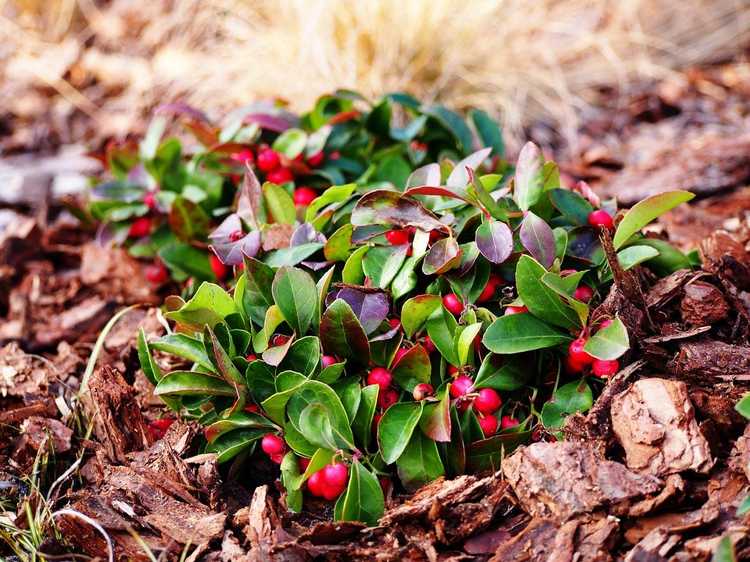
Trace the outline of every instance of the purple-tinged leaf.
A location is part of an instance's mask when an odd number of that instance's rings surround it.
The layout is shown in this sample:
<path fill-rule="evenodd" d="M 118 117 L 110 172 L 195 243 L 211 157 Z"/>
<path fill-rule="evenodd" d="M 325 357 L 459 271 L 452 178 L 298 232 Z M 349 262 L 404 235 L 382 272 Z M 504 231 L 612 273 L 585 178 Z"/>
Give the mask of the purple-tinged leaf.
<path fill-rule="evenodd" d="M 285 343 L 279 346 L 270 347 L 262 353 L 262 358 L 264 362 L 275 367 L 281 363 L 287 354 L 291 345 L 295 342 L 294 338 L 289 338 Z"/>
<path fill-rule="evenodd" d="M 338 284 L 332 292 L 326 297 L 326 302 L 330 304 L 337 299 L 343 299 L 350 307 L 359 320 L 367 334 L 372 333 L 387 318 L 390 308 L 390 301 L 386 293 L 378 289 L 374 289 L 362 287 L 342 285 Z"/>
<path fill-rule="evenodd" d="M 412 226 L 425 231 L 438 230 L 445 233 L 449 232 L 448 228 L 438 220 L 436 216 L 425 208 L 417 201 L 398 192 L 386 190 L 374 190 L 361 197 L 352 212 L 350 222 L 356 226 L 374 225 L 375 224 L 402 227 Z"/>
<path fill-rule="evenodd" d="M 525 211 L 537 203 L 543 191 L 542 174 L 542 170 L 544 162 L 540 149 L 533 142 L 528 142 L 522 149 L 519 155 L 515 173 L 514 188 L 514 198 L 520 209 Z"/>
<path fill-rule="evenodd" d="M 413 391 L 415 386 L 420 383 L 429 383 L 431 376 L 431 364 L 429 355 L 425 348 L 420 344 L 416 344 L 404 352 L 397 362 L 393 363 L 390 368 L 394 379 L 403 389 L 409 392 Z"/>
<path fill-rule="evenodd" d="M 442 274 L 460 265 L 462 252 L 456 240 L 452 237 L 447 237 L 439 240 L 431 246 L 424 259 L 422 269 L 423 273 L 427 275 L 438 274 Z"/>
<path fill-rule="evenodd" d="M 246 115 L 243 121 L 244 124 L 257 123 L 261 128 L 279 133 L 281 133 L 294 126 L 294 121 L 285 115 L 273 115 L 265 113 L 254 113 Z"/>
<path fill-rule="evenodd" d="M 181 117 L 187 117 L 194 120 L 210 123 L 210 120 L 206 114 L 190 105 L 183 102 L 174 102 L 163 104 L 157 107 L 154 112 L 155 115 L 169 115 Z"/>
<path fill-rule="evenodd" d="M 555 258 L 556 248 L 554 234 L 550 226 L 542 219 L 531 212 L 527 212 L 522 222 L 519 232 L 519 236 L 522 244 L 538 262 L 542 264 L 545 268 L 549 268 L 552 264 Z"/>
<path fill-rule="evenodd" d="M 416 169 L 409 176 L 406 183 L 406 189 L 419 186 L 426 187 L 439 187 L 441 184 L 441 170 L 439 164 L 435 163 L 432 163 Z"/>
<path fill-rule="evenodd" d="M 444 187 L 425 186 L 411 187 L 404 194 L 408 196 L 415 195 L 429 195 L 446 197 L 460 200 L 469 204 L 473 204 L 469 199 Z"/>
<path fill-rule="evenodd" d="M 214 252 L 223 264 L 231 266 L 237 266 L 243 263 L 243 255 L 251 258 L 256 256 L 260 249 L 261 239 L 259 230 L 244 234 L 240 218 L 237 214 L 230 214 L 208 237 L 211 241 L 209 248 Z"/>
<path fill-rule="evenodd" d="M 381 235 L 390 230 L 390 226 L 380 225 L 367 225 L 353 228 L 351 239 L 352 245 L 360 245 L 376 237 Z"/>
<path fill-rule="evenodd" d="M 491 220 L 483 223 L 476 231 L 475 236 L 476 244 L 481 254 L 492 263 L 497 264 L 503 263 L 511 254 L 513 250 L 513 238 L 512 231 L 505 223 L 500 221 Z"/>
<path fill-rule="evenodd" d="M 327 243 L 327 238 L 322 233 L 318 232 L 312 224 L 308 223 L 303 223 L 295 229 L 291 237 L 289 246 L 296 246 L 315 242 L 323 244 Z"/>
<path fill-rule="evenodd" d="M 425 406 L 420 421 L 420 427 L 424 433 L 434 441 L 439 442 L 451 442 L 451 436 L 450 396 L 447 387 L 442 391 L 443 395 L 439 401 Z"/>
<path fill-rule="evenodd" d="M 259 229 L 261 222 L 259 214 L 261 209 L 262 199 L 263 195 L 261 185 L 256 176 L 251 166 L 248 163 L 243 181 L 238 193 L 235 206 L 237 215 L 254 229 Z"/>
<path fill-rule="evenodd" d="M 363 365 L 367 365 L 370 358 L 370 347 L 363 327 L 348 303 L 342 299 L 336 299 L 326 310 L 322 316 L 320 324 L 320 338 L 322 347 L 327 354 L 349 359 Z"/>
<path fill-rule="evenodd" d="M 446 186 L 450 188 L 455 188 L 460 190 L 464 190 L 471 180 L 467 168 L 472 171 L 476 170 L 492 151 L 492 147 L 484 148 L 471 154 L 457 163 L 453 170 L 446 180 Z"/>

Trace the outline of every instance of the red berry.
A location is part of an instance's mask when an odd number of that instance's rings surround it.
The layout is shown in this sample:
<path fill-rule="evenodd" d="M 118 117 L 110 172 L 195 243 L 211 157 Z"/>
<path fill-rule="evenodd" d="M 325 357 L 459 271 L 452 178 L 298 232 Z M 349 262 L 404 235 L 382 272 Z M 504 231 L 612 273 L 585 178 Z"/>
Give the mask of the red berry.
<path fill-rule="evenodd" d="M 597 376 L 602 378 L 606 378 L 613 375 L 617 373 L 619 369 L 619 364 L 617 360 L 603 360 L 595 359 L 592 364 L 592 373 Z"/>
<path fill-rule="evenodd" d="M 613 217 L 603 209 L 599 209 L 591 212 L 588 216 L 588 222 L 590 226 L 597 227 L 603 227 L 611 230 L 614 226 Z"/>
<path fill-rule="evenodd" d="M 254 159 L 253 151 L 249 148 L 243 148 L 243 149 L 233 153 L 230 156 L 231 159 L 242 164 L 249 163 L 253 164 Z"/>
<path fill-rule="evenodd" d="M 396 352 L 393 360 L 392 365 L 396 365 L 403 357 L 403 356 L 407 354 L 409 350 L 404 348 L 399 348 Z"/>
<path fill-rule="evenodd" d="M 329 501 L 335 500 L 345 489 L 328 485 L 324 482 L 322 488 L 322 497 Z"/>
<path fill-rule="evenodd" d="M 501 396 L 493 389 L 489 388 L 483 388 L 478 391 L 478 395 L 474 400 L 474 408 L 479 412 L 483 414 L 491 414 L 498 410 L 502 404 Z"/>
<path fill-rule="evenodd" d="M 582 372 L 586 368 L 587 364 L 573 359 L 569 355 L 564 358 L 564 363 L 566 371 L 570 374 L 576 374 Z"/>
<path fill-rule="evenodd" d="M 166 267 L 160 262 L 155 263 L 150 265 L 145 268 L 145 276 L 148 281 L 154 284 L 161 284 L 167 281 L 169 277 L 169 273 Z"/>
<path fill-rule="evenodd" d="M 450 395 L 455 398 L 461 397 L 470 392 L 473 387 L 473 383 L 472 379 L 465 375 L 461 375 L 456 377 L 450 387 Z"/>
<path fill-rule="evenodd" d="M 401 327 L 401 323 L 399 319 L 395 318 L 393 318 L 388 320 L 389 325 L 392 329 L 396 329 Z"/>
<path fill-rule="evenodd" d="M 289 182 L 293 181 L 294 177 L 290 169 L 283 167 L 281 167 L 267 173 L 266 178 L 269 182 L 279 185 Z"/>
<path fill-rule="evenodd" d="M 425 336 L 423 345 L 428 352 L 428 354 L 433 352 L 437 349 L 429 336 Z"/>
<path fill-rule="evenodd" d="M 299 468 L 302 472 L 306 471 L 310 463 L 311 459 L 304 457 L 300 457 L 298 460 Z"/>
<path fill-rule="evenodd" d="M 477 299 L 477 302 L 485 302 L 491 299 L 494 295 L 498 286 L 502 283 L 499 276 L 492 274 L 487 283 Z"/>
<path fill-rule="evenodd" d="M 273 454 L 269 455 L 271 461 L 277 464 L 281 464 L 283 462 L 284 454 L 285 453 L 276 453 L 278 454 Z"/>
<path fill-rule="evenodd" d="M 143 202 L 149 209 L 154 210 L 158 205 L 158 203 L 154 192 L 147 192 L 144 197 Z"/>
<path fill-rule="evenodd" d="M 215 254 L 210 254 L 209 257 L 210 266 L 213 273 L 217 280 L 221 281 L 226 278 L 228 273 L 228 269 Z"/>
<path fill-rule="evenodd" d="M 508 415 L 504 415 L 501 419 L 500 426 L 502 430 L 508 429 L 520 425 L 520 421 Z"/>
<path fill-rule="evenodd" d="M 444 307 L 450 312 L 455 315 L 461 314 L 464 310 L 464 306 L 460 299 L 453 293 L 449 293 L 444 296 L 442 300 Z"/>
<path fill-rule="evenodd" d="M 568 356 L 570 357 L 571 361 L 577 364 L 585 366 L 591 364 L 594 359 L 591 355 L 584 350 L 587 340 L 581 336 L 571 342 L 568 349 Z"/>
<path fill-rule="evenodd" d="M 321 363 L 323 368 L 326 368 L 337 363 L 337 359 L 333 356 L 328 355 L 324 355 L 321 359 Z"/>
<path fill-rule="evenodd" d="M 319 196 L 316 191 L 309 187 L 303 186 L 295 189 L 293 198 L 295 206 L 307 206 L 314 200 Z"/>
<path fill-rule="evenodd" d="M 383 390 L 382 387 L 379 393 L 377 402 L 379 407 L 384 410 L 388 408 L 394 404 L 398 402 L 399 394 L 395 389 L 390 388 Z"/>
<path fill-rule="evenodd" d="M 448 364 L 447 368 L 447 372 L 449 376 L 455 377 L 459 372 L 460 371 L 458 367 L 454 366 L 455 365 Z"/>
<path fill-rule="evenodd" d="M 311 494 L 318 497 L 322 497 L 323 493 L 324 479 L 321 471 L 317 471 L 310 476 L 307 481 L 307 487 Z"/>
<path fill-rule="evenodd" d="M 282 334 L 275 334 L 272 338 L 270 343 L 274 346 L 281 346 L 285 344 L 289 341 L 290 337 L 290 336 Z"/>
<path fill-rule="evenodd" d="M 431 384 L 425 383 L 419 383 L 414 387 L 413 392 L 413 396 L 416 401 L 420 401 L 434 394 L 434 389 Z"/>
<path fill-rule="evenodd" d="M 611 325 L 613 321 L 612 319 L 604 319 L 599 325 L 598 329 L 600 330 L 605 328 Z"/>
<path fill-rule="evenodd" d="M 585 303 L 588 303 L 593 297 L 593 291 L 588 285 L 582 285 L 575 289 L 574 295 L 573 295 L 575 299 Z"/>
<path fill-rule="evenodd" d="M 493 415 L 489 414 L 479 418 L 479 424 L 485 436 L 488 437 L 495 434 L 497 430 L 498 424 L 497 418 Z"/>
<path fill-rule="evenodd" d="M 270 456 L 270 455 L 282 453 L 284 451 L 285 447 L 283 439 L 279 436 L 274 434 L 268 434 L 263 437 L 261 443 L 261 447 L 264 452 Z"/>
<path fill-rule="evenodd" d="M 146 217 L 141 217 L 134 220 L 129 229 L 128 236 L 134 238 L 141 238 L 147 236 L 151 233 L 152 223 L 150 218 Z"/>
<path fill-rule="evenodd" d="M 260 170 L 264 172 L 270 172 L 276 169 L 280 166 L 280 158 L 278 153 L 271 149 L 266 148 L 259 151 L 257 157 L 257 165 Z"/>
<path fill-rule="evenodd" d="M 154 440 L 157 440 L 163 438 L 169 428 L 174 422 L 176 418 L 160 418 L 149 423 L 148 427 L 151 435 Z"/>
<path fill-rule="evenodd" d="M 437 241 L 442 238 L 442 234 L 440 231 L 436 230 L 431 230 L 429 234 L 429 243 L 431 244 Z"/>
<path fill-rule="evenodd" d="M 408 244 L 410 240 L 409 232 L 405 230 L 390 230 L 385 233 L 385 237 L 388 242 L 392 245 L 399 245 Z"/>
<path fill-rule="evenodd" d="M 324 152 L 322 150 L 308 157 L 307 158 L 307 164 L 312 167 L 316 167 L 322 164 L 325 158 Z"/>
<path fill-rule="evenodd" d="M 528 308 L 525 306 L 507 306 L 504 312 L 505 317 L 506 316 L 515 314 L 519 314 L 528 312 Z"/>
<path fill-rule="evenodd" d="M 338 160 L 341 156 L 340 152 L 338 151 L 334 151 L 329 154 L 329 159 L 332 160 Z"/>
<path fill-rule="evenodd" d="M 367 379 L 368 385 L 376 384 L 380 387 L 381 393 L 387 389 L 391 385 L 392 379 L 392 375 L 387 369 L 380 367 L 376 367 L 369 372 Z"/>
<path fill-rule="evenodd" d="M 255 404 L 251 403 L 244 406 L 243 411 L 247 412 L 248 413 L 258 413 L 260 412 L 260 408 Z"/>
<path fill-rule="evenodd" d="M 378 479 L 382 490 L 384 494 L 387 494 L 389 489 L 391 486 L 391 482 L 389 478 L 384 476 L 382 476 Z"/>
<path fill-rule="evenodd" d="M 248 362 L 252 362 L 257 360 L 257 355 L 251 353 L 251 354 L 246 355 L 246 359 Z"/>
<path fill-rule="evenodd" d="M 348 479 L 348 467 L 343 463 L 332 463 L 325 466 L 322 470 L 325 483 L 330 487 L 342 489 L 346 486 Z"/>

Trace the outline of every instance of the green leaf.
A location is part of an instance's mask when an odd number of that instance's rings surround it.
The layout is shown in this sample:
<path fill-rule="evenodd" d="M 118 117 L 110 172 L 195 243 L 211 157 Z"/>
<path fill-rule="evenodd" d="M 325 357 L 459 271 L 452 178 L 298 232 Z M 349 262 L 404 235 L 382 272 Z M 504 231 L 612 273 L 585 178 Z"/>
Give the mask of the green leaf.
<path fill-rule="evenodd" d="M 324 255 L 327 261 L 344 261 L 348 259 L 352 245 L 352 238 L 353 226 L 350 224 L 345 224 L 330 236 L 324 246 Z"/>
<path fill-rule="evenodd" d="M 694 194 L 687 191 L 671 191 L 649 197 L 639 202 L 630 209 L 619 223 L 613 239 L 614 248 L 619 249 L 636 233 L 656 218 L 677 206 L 694 198 Z"/>
<path fill-rule="evenodd" d="M 514 185 L 514 199 L 521 210 L 526 211 L 537 203 L 543 191 L 542 177 L 542 167 L 544 163 L 541 152 L 537 146 L 531 142 L 527 142 L 522 149 L 519 155 L 516 167 Z"/>
<path fill-rule="evenodd" d="M 379 389 L 378 385 L 374 384 L 363 387 L 361 395 L 360 404 L 352 424 L 352 430 L 358 442 L 363 444 L 364 449 L 367 450 L 372 439 L 373 430 L 372 429 L 372 424 L 376 407 Z"/>
<path fill-rule="evenodd" d="M 580 319 L 574 310 L 564 302 L 560 296 L 542 282 L 542 278 L 547 272 L 545 268 L 530 256 L 525 255 L 520 258 L 516 267 L 516 284 L 519 295 L 532 314 L 552 324 L 569 329 L 580 327 Z"/>
<path fill-rule="evenodd" d="M 391 365 L 391 370 L 393 378 L 404 390 L 411 392 L 417 384 L 430 382 L 431 372 L 431 364 L 429 355 L 423 346 L 416 344 L 408 349 L 402 356 L 397 363 Z"/>
<path fill-rule="evenodd" d="M 314 373 L 318 366 L 320 359 L 320 339 L 316 336 L 306 336 L 294 341 L 281 362 L 278 367 L 280 371 L 287 370 L 293 370 L 301 373 L 308 377 Z"/>
<path fill-rule="evenodd" d="M 354 449 L 353 437 L 348 416 L 339 396 L 326 384 L 313 380 L 309 380 L 306 384 L 296 388 L 287 405 L 287 413 L 291 422 L 304 436 L 308 441 L 321 447 L 334 449 L 343 448 Z M 333 438 L 333 443 L 329 443 L 329 436 Z M 304 411 L 308 412 L 303 416 Z"/>
<path fill-rule="evenodd" d="M 348 377 L 331 384 L 331 387 L 341 400 L 350 422 L 354 420 L 357 411 L 361 400 L 361 390 L 359 377 Z"/>
<path fill-rule="evenodd" d="M 364 255 L 371 249 L 367 246 L 362 246 L 354 251 L 345 262 L 342 272 L 342 281 L 349 284 L 358 285 L 362 284 L 364 280 L 364 272 L 362 266 Z"/>
<path fill-rule="evenodd" d="M 467 470 L 474 472 L 499 469 L 503 455 L 508 455 L 519 445 L 528 442 L 531 436 L 531 431 L 522 432 L 500 433 L 484 439 L 475 440 L 468 446 L 467 455 Z"/>
<path fill-rule="evenodd" d="M 424 259 L 422 266 L 422 271 L 425 275 L 442 274 L 458 266 L 461 260 L 462 251 L 457 242 L 452 236 L 441 239 L 434 243 L 430 248 Z"/>
<path fill-rule="evenodd" d="M 430 338 L 438 350 L 448 363 L 452 365 L 459 366 L 459 360 L 454 345 L 454 337 L 457 325 L 456 321 L 452 314 L 446 310 L 442 306 L 434 311 L 427 321 L 427 331 Z"/>
<path fill-rule="evenodd" d="M 491 388 L 502 391 L 512 391 L 523 387 L 533 374 L 527 363 L 523 362 L 523 357 L 505 357 L 495 354 L 487 354 L 482 362 L 475 378 L 474 385 L 474 389 Z"/>
<path fill-rule="evenodd" d="M 352 183 L 347 185 L 332 186 L 327 189 L 319 196 L 307 207 L 305 217 L 305 222 L 312 222 L 315 218 L 320 210 L 330 205 L 337 203 L 342 203 L 350 198 L 357 184 Z"/>
<path fill-rule="evenodd" d="M 500 317 L 495 320 L 486 331 L 483 338 L 483 344 L 492 352 L 502 354 L 513 354 L 551 347 L 569 342 L 572 338 L 566 334 L 557 330 L 529 313 L 523 313 Z"/>
<path fill-rule="evenodd" d="M 241 279 L 245 278 L 245 286 L 240 296 L 241 306 L 248 318 L 258 325 L 263 326 L 266 313 L 268 309 L 273 303 L 272 285 L 274 277 L 274 270 L 266 264 L 253 258 L 245 258 L 245 269 Z M 234 297 L 237 298 L 237 292 Z"/>
<path fill-rule="evenodd" d="M 140 328 L 138 333 L 137 342 L 137 353 L 139 358 L 139 362 L 144 373 L 150 382 L 155 386 L 163 376 L 157 364 L 154 360 L 151 354 L 149 345 L 147 342 L 145 332 L 143 328 Z"/>
<path fill-rule="evenodd" d="M 178 310 L 165 313 L 166 318 L 182 324 L 200 329 L 205 325 L 213 327 L 229 315 L 238 312 L 231 296 L 220 286 L 212 283 L 204 282 L 200 286 L 193 297 Z"/>
<path fill-rule="evenodd" d="M 268 429 L 259 429 L 251 428 L 249 429 L 239 429 L 225 433 L 211 443 L 206 446 L 206 452 L 211 453 L 217 453 L 217 463 L 223 463 L 233 458 L 242 452 L 253 446 L 256 441 L 268 433 Z"/>
<path fill-rule="evenodd" d="M 348 303 L 342 299 L 336 299 L 326 310 L 322 317 L 320 325 L 320 337 L 323 348 L 327 354 L 351 359 L 355 362 L 365 365 L 369 362 L 370 354 L 370 346 L 364 329 Z"/>
<path fill-rule="evenodd" d="M 213 373 L 217 372 L 215 367 L 208 356 L 202 341 L 183 334 L 175 334 L 166 335 L 150 344 L 152 348 L 184 358 L 194 362 Z"/>
<path fill-rule="evenodd" d="M 437 295 L 424 294 L 413 297 L 404 302 L 401 312 L 401 320 L 403 328 L 407 336 L 411 338 L 422 326 L 425 322 L 433 313 L 437 309 L 441 306 L 441 298 Z"/>
<path fill-rule="evenodd" d="M 203 373 L 187 371 L 174 371 L 165 375 L 159 382 L 154 390 L 154 394 L 158 396 L 202 396 L 206 395 L 215 396 L 236 396 L 236 389 L 221 378 Z"/>
<path fill-rule="evenodd" d="M 736 513 L 738 516 L 742 516 L 750 512 L 750 495 L 745 497 L 745 498 L 738 507 Z"/>
<path fill-rule="evenodd" d="M 730 536 L 725 534 L 718 543 L 713 553 L 711 562 L 736 562 L 736 555 L 734 545 Z"/>
<path fill-rule="evenodd" d="M 239 371 L 234 364 L 230 356 L 219 341 L 215 333 L 210 327 L 206 327 L 206 331 L 213 351 L 214 364 L 218 367 L 219 372 L 228 383 L 243 385 L 245 384 L 245 378 Z M 219 324 L 217 328 L 223 325 Z"/>
<path fill-rule="evenodd" d="M 167 244 L 158 250 L 159 257 L 167 267 L 172 270 L 196 277 L 196 278 L 205 280 L 214 278 L 207 253 L 194 247 L 187 243 L 179 242 L 173 242 Z"/>
<path fill-rule="evenodd" d="M 575 413 L 584 412 L 591 408 L 593 401 L 593 395 L 589 386 L 582 381 L 574 381 L 563 386 L 557 389 L 551 399 L 543 405 L 541 416 L 541 420 L 545 427 L 549 429 L 558 429 L 562 427 L 566 416 Z"/>
<path fill-rule="evenodd" d="M 441 105 L 436 104 L 421 108 L 422 113 L 438 121 L 455 138 L 458 148 L 462 153 L 467 154 L 472 150 L 473 138 L 471 130 L 461 117 L 461 116 Z"/>
<path fill-rule="evenodd" d="M 286 504 L 288 509 L 293 512 L 298 513 L 302 510 L 303 502 L 303 495 L 299 485 L 296 484 L 300 481 L 299 466 L 296 455 L 290 450 L 284 457 L 280 466 L 282 484 L 286 491 Z"/>
<path fill-rule="evenodd" d="M 335 505 L 334 516 L 336 521 L 359 521 L 371 526 L 375 526 L 382 515 L 384 510 L 384 498 L 381 486 L 376 476 L 367 470 L 358 460 L 354 459 L 351 466 L 349 480 L 345 493 L 340 496 Z"/>
<path fill-rule="evenodd" d="M 746 393 L 743 397 L 735 406 L 736 411 L 746 418 L 746 419 L 750 419 L 750 393 Z"/>
<path fill-rule="evenodd" d="M 278 391 L 263 401 L 261 405 L 263 409 L 271 420 L 279 424 L 284 424 L 286 406 L 293 393 L 301 389 L 309 380 L 299 373 L 291 371 L 284 371 L 277 376 L 276 381 L 276 390 Z"/>
<path fill-rule="evenodd" d="M 416 287 L 417 283 L 416 267 L 423 256 L 412 255 L 405 260 L 403 265 L 391 284 L 390 288 L 393 299 L 396 300 L 412 291 Z"/>
<path fill-rule="evenodd" d="M 233 413 L 227 417 L 219 419 L 207 426 L 204 431 L 204 436 L 210 444 L 223 434 L 236 429 L 245 428 L 249 428 L 264 429 L 268 432 L 274 431 L 277 427 L 268 420 L 268 419 L 258 414 L 241 411 Z"/>
<path fill-rule="evenodd" d="M 296 268 L 286 266 L 277 270 L 272 286 L 272 291 L 275 303 L 279 308 L 286 321 L 292 328 L 298 336 L 304 335 L 310 327 L 314 317 L 318 314 L 318 297 L 317 288 L 313 279 L 307 272 Z"/>
<path fill-rule="evenodd" d="M 482 322 L 477 322 L 462 328 L 459 337 L 457 338 L 455 346 L 459 363 L 457 365 L 459 366 L 467 364 L 471 353 L 474 348 L 474 340 L 479 333 L 482 327 Z"/>
<path fill-rule="evenodd" d="M 263 193 L 266 206 L 276 223 L 294 225 L 296 218 L 296 211 L 293 200 L 287 191 L 282 187 L 267 181 L 263 186 Z"/>
<path fill-rule="evenodd" d="M 506 261 L 513 251 L 513 236 L 511 230 L 504 222 L 498 221 L 486 221 L 476 230 L 475 235 L 476 245 L 483 256 L 492 263 L 500 264 Z"/>
<path fill-rule="evenodd" d="M 273 150 L 282 154 L 290 159 L 294 159 L 304 151 L 307 141 L 307 135 L 303 130 L 295 128 L 289 128 L 278 136 L 272 145 Z"/>
<path fill-rule="evenodd" d="M 594 335 L 589 338 L 584 347 L 585 351 L 596 358 L 604 360 L 613 360 L 618 358 L 624 354 L 629 348 L 629 340 L 627 330 L 625 326 L 619 318 L 615 318 L 608 326 L 597 331 Z"/>
<path fill-rule="evenodd" d="M 253 347 L 255 351 L 259 353 L 267 349 L 270 337 L 276 329 L 284 320 L 283 316 L 280 310 L 276 305 L 272 305 L 266 310 L 266 314 L 263 323 L 263 329 L 259 330 L 253 337 Z"/>
<path fill-rule="evenodd" d="M 407 446 L 422 414 L 423 402 L 401 402 L 389 407 L 384 414 L 378 426 L 378 440 L 383 460 L 388 464 L 396 462 Z"/>
<path fill-rule="evenodd" d="M 426 404 L 420 420 L 420 427 L 426 436 L 437 442 L 449 442 L 451 439 L 451 429 L 450 402 L 451 398 L 449 392 L 450 385 L 446 385 L 438 394 L 439 401 Z"/>
<path fill-rule="evenodd" d="M 621 267 L 626 271 L 639 264 L 649 260 L 659 255 L 659 251 L 652 247 L 645 245 L 632 245 L 621 250 L 617 253 L 618 261 Z"/>
<path fill-rule="evenodd" d="M 168 217 L 168 220 L 171 231 L 181 240 L 187 242 L 194 240 L 199 240 L 207 235 L 210 227 L 210 218 L 199 205 L 179 195 L 172 204 Z"/>
<path fill-rule="evenodd" d="M 366 276 L 369 277 L 374 285 L 382 289 L 386 290 L 397 274 L 405 260 L 409 245 L 405 244 L 397 246 L 376 246 L 371 248 L 366 254 L 362 262 L 363 270 Z"/>
<path fill-rule="evenodd" d="M 502 156 L 504 152 L 504 144 L 501 131 L 498 123 L 488 115 L 485 111 L 477 109 L 470 109 L 469 116 L 472 121 L 481 141 L 482 146 L 493 148 L 491 156 Z"/>
<path fill-rule="evenodd" d="M 403 485 L 408 491 L 412 491 L 444 475 L 445 471 L 435 442 L 428 437 L 421 431 L 415 431 L 406 448 L 400 456 L 397 462 L 398 475 Z"/>
<path fill-rule="evenodd" d="M 549 192 L 550 200 L 556 209 L 567 219 L 574 224 L 580 226 L 584 226 L 588 225 L 588 216 L 594 210 L 592 205 L 579 194 L 567 189 L 554 189 Z"/>

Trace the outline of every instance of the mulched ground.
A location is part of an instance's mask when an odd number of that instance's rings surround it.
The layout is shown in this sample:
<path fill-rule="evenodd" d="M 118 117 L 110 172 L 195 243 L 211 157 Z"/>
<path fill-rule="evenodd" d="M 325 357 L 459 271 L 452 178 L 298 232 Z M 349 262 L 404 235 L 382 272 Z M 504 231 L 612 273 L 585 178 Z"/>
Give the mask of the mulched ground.
<path fill-rule="evenodd" d="M 164 329 L 156 306 L 167 293 L 153 295 L 139 264 L 120 251 L 100 249 L 92 232 L 45 208 L 34 218 L 5 211 L 0 230 L 0 501 L 7 505 L 40 505 L 42 497 L 28 482 L 33 472 L 45 490 L 73 464 L 77 468 L 52 487 L 50 510 L 67 508 L 96 519 L 113 542 L 117 559 L 148 560 L 146 545 L 159 559 L 272 561 L 335 560 L 587 560 L 666 561 L 709 560 L 721 537 L 730 537 L 739 559 L 750 559 L 750 515 L 738 516 L 735 509 L 750 491 L 750 427 L 733 406 L 750 387 L 750 192 L 750 79 L 743 65 L 729 65 L 687 75 L 681 81 L 652 85 L 620 104 L 588 117 L 578 148 L 565 147 L 567 175 L 589 180 L 601 194 L 617 194 L 627 203 L 666 189 L 689 188 L 703 195 L 700 200 L 663 218 L 659 228 L 684 247 L 700 245 L 704 267 L 657 280 L 642 271 L 616 272 L 616 283 L 597 313 L 618 314 L 627 325 L 634 346 L 589 413 L 568 419 L 563 442 L 536 442 L 509 455 L 497 472 L 436 481 L 411 495 L 390 491 L 385 515 L 377 528 L 330 522 L 330 505 L 318 504 L 299 516 L 287 513 L 272 464 L 218 467 L 212 456 L 197 454 L 199 427 L 176 421 L 162 436 L 148 425 L 164 413 L 138 366 L 134 335 L 139 327 L 156 336 Z M 51 555 L 73 550 L 107 559 L 106 537 L 78 516 L 56 515 L 60 536 L 49 535 L 39 550 Z M 127 314 L 108 336 L 85 394 L 78 391 L 98 332 L 118 308 L 133 304 L 143 305 Z M 12 522 L 21 529 L 30 526 L 23 511 Z M 1 543 L 0 556 L 12 554 Z"/>

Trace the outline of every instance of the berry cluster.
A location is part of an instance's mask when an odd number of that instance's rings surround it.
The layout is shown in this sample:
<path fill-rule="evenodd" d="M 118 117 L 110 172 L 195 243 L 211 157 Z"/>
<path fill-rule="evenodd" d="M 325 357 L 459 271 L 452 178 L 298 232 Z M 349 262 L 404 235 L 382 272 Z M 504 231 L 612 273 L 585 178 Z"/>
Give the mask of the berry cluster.
<path fill-rule="evenodd" d="M 343 463 L 339 463 L 333 462 L 312 474 L 307 481 L 307 488 L 312 495 L 330 501 L 337 499 L 345 491 L 348 481 L 349 474 L 347 466 Z"/>
<path fill-rule="evenodd" d="M 568 348 L 568 353 L 565 359 L 565 364 L 567 369 L 570 373 L 575 374 L 583 372 L 586 368 L 590 368 L 593 375 L 602 378 L 607 378 L 615 374 L 619 371 L 619 362 L 616 360 L 606 360 L 598 359 L 592 356 L 584 350 L 587 341 L 587 337 L 581 336 L 571 342 Z M 607 327 L 612 321 L 606 320 L 599 325 L 599 330 Z"/>

